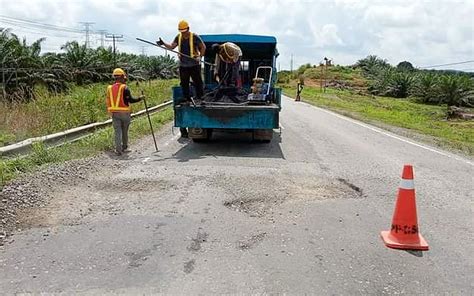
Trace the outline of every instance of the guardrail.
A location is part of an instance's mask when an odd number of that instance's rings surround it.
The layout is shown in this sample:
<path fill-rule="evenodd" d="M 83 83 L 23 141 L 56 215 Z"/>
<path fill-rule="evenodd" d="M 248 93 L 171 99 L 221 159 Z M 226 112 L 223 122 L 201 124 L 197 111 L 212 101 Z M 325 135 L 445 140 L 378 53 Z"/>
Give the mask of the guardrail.
<path fill-rule="evenodd" d="M 103 128 L 112 124 L 112 120 L 110 119 L 105 121 L 89 124 L 64 131 L 44 136 L 27 139 L 17 143 L 2 147 L 0 147 L 0 156 L 24 154 L 28 153 L 31 149 L 32 145 L 37 142 L 42 142 L 49 147 L 54 147 L 79 140 L 91 134 L 97 130 Z M 147 109 L 149 113 L 154 113 L 172 104 L 172 100 Z M 131 115 L 133 118 L 141 116 L 146 114 L 146 110 L 141 110 Z"/>

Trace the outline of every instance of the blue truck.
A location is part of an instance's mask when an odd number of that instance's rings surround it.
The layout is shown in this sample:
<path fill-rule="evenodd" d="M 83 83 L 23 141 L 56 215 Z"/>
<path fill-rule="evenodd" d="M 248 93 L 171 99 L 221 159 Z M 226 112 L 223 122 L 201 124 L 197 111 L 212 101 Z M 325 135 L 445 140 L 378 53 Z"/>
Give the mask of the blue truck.
<path fill-rule="evenodd" d="M 230 42 L 234 43 L 240 47 L 242 51 L 240 71 L 240 86 L 238 92 L 241 101 L 233 101 L 205 100 L 191 104 L 184 104 L 181 86 L 174 86 L 172 90 L 173 96 L 174 126 L 188 129 L 189 137 L 194 141 L 210 140 L 213 131 L 250 132 L 254 141 L 270 142 L 273 135 L 273 129 L 279 128 L 279 113 L 281 109 L 281 89 L 276 87 L 276 59 L 278 55 L 276 38 L 271 36 L 264 36 L 233 34 L 220 34 L 218 35 L 200 35 L 203 41 L 208 49 L 204 58 L 203 74 L 204 78 L 204 96 L 215 98 L 220 89 L 221 85 L 214 80 L 213 67 L 209 65 L 214 63 L 216 53 L 211 50 L 212 45 Z M 255 83 L 260 83 L 260 87 L 256 88 Z"/>

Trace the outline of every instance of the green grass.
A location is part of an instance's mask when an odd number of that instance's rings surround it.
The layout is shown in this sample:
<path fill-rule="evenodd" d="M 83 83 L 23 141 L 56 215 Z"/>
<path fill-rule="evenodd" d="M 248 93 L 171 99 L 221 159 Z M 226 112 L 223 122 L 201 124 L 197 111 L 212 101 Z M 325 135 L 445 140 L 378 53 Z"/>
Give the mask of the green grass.
<path fill-rule="evenodd" d="M 306 87 L 302 93 L 302 99 L 311 104 L 329 109 L 364 121 L 373 123 L 380 122 L 386 124 L 411 130 L 418 133 L 435 137 L 437 143 L 444 147 L 448 147 L 460 150 L 469 155 L 474 155 L 474 121 L 449 121 L 445 120 L 446 114 L 446 106 L 438 106 L 421 104 L 411 100 L 359 95 L 348 92 L 328 89 L 324 94 L 317 87 Z M 284 84 L 282 87 L 285 94 L 294 97 L 296 90 L 294 85 Z"/>
<path fill-rule="evenodd" d="M 36 90 L 37 100 L 27 103 L 5 104 L 0 106 L 0 146 L 27 138 L 49 134 L 89 123 L 106 120 L 109 116 L 105 109 L 105 94 L 106 84 L 94 84 L 86 87 L 73 87 L 69 93 L 65 95 L 50 96 L 45 90 L 40 88 Z M 28 156 L 12 158 L 0 158 L 0 187 L 20 174 L 33 171 L 44 165 L 92 156 L 107 150 L 112 150 L 113 144 L 112 134 L 114 130 L 110 127 L 99 131 L 79 141 L 54 148 L 48 149 L 41 143 L 34 144 L 32 151 Z M 171 98 L 171 87 L 179 82 L 175 80 L 157 80 L 136 85 L 136 83 L 128 83 L 133 95 L 138 97 L 142 89 L 145 93 L 149 107 L 159 104 Z M 145 116 L 133 121 L 130 130 L 130 136 L 132 140 L 149 134 L 149 124 Z M 151 117 L 156 130 L 166 122 L 170 121 L 173 117 L 172 109 L 168 108 L 155 114 Z M 144 109 L 144 105 L 140 102 L 132 105 L 134 112 Z"/>
<path fill-rule="evenodd" d="M 97 83 L 85 87 L 73 86 L 67 94 L 56 95 L 52 95 L 41 87 L 35 89 L 36 100 L 26 103 L 0 104 L 0 146 L 6 145 L 23 140 L 27 138 L 40 136 L 107 119 L 108 115 L 105 108 L 105 97 L 107 84 L 101 83 Z M 171 86 L 178 84 L 178 80 L 156 80 L 149 82 L 142 82 L 138 87 L 134 81 L 128 84 L 133 96 L 139 96 L 142 89 L 147 97 L 147 103 L 151 106 L 161 103 L 171 98 Z M 137 103 L 132 105 L 134 113 L 144 108 L 143 103 Z"/>
<path fill-rule="evenodd" d="M 101 130 L 79 141 L 50 149 L 46 149 L 42 143 L 37 143 L 33 145 L 32 153 L 25 157 L 7 158 L 0 159 L 0 188 L 9 181 L 23 173 L 31 172 L 47 164 L 58 163 L 73 159 L 79 159 L 95 155 L 101 152 L 113 149 L 113 129 L 110 127 Z M 142 117 L 133 121 L 130 128 L 130 137 L 132 142 L 142 136 L 151 134 L 147 117 Z M 155 132 L 164 124 L 173 118 L 173 112 L 171 108 L 167 108 L 151 116 L 152 122 Z"/>
<path fill-rule="evenodd" d="M 349 67 L 337 66 L 331 66 L 326 68 L 325 75 L 323 75 L 323 71 L 324 67 L 318 66 L 319 67 L 305 69 L 304 76 L 309 79 L 320 79 L 324 78 L 330 80 L 346 80 L 350 81 L 355 79 L 364 80 L 361 73 L 360 69 L 353 69 Z"/>

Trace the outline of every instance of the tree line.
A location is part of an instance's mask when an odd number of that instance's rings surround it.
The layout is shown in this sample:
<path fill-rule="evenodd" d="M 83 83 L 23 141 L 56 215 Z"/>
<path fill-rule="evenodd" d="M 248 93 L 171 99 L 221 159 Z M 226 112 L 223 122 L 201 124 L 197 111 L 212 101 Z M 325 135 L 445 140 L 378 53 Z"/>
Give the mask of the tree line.
<path fill-rule="evenodd" d="M 0 78 L 1 86 L 0 101 L 27 101 L 35 98 L 34 89 L 36 85 L 44 85 L 51 93 L 59 93 L 67 91 L 72 84 L 81 85 L 92 83 L 110 81 L 112 70 L 118 66 L 124 68 L 131 79 L 143 80 L 154 79 L 167 79 L 177 77 L 178 71 L 178 63 L 172 56 L 149 56 L 132 54 L 120 52 L 114 53 L 111 47 L 106 48 L 102 47 L 95 49 L 89 48 L 84 44 L 80 44 L 76 41 L 68 42 L 61 46 L 62 53 L 41 53 L 41 45 L 46 38 L 39 39 L 28 45 L 26 39 L 21 39 L 8 30 L 1 30 L 0 35 Z"/>
<path fill-rule="evenodd" d="M 372 55 L 358 61 L 353 67 L 361 69 L 363 74 L 368 80 L 368 91 L 375 95 L 385 96 L 397 98 L 405 98 L 411 96 L 416 98 L 423 103 L 438 104 L 445 104 L 449 106 L 461 106 L 474 107 L 474 85 L 473 74 L 458 71 L 448 70 L 426 70 L 414 68 L 410 62 L 404 61 L 395 66 L 390 65 L 387 61 L 376 56 Z"/>

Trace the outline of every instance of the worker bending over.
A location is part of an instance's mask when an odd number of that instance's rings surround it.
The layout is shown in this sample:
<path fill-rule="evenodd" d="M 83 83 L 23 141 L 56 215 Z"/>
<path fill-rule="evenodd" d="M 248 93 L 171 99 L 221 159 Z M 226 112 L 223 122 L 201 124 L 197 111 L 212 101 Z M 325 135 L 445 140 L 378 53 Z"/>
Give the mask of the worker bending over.
<path fill-rule="evenodd" d="M 240 87 L 241 85 L 240 77 L 239 73 L 240 67 L 240 63 L 242 56 L 242 52 L 239 46 L 231 42 L 227 42 L 222 44 L 213 44 L 212 47 L 216 54 L 215 61 L 214 76 L 215 80 L 223 85 L 227 86 Z"/>

